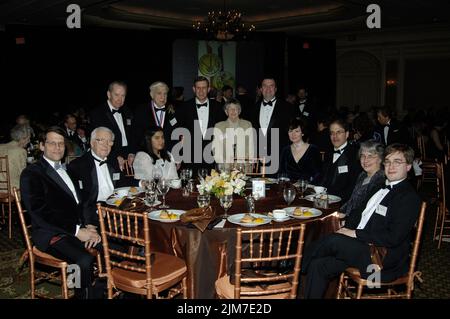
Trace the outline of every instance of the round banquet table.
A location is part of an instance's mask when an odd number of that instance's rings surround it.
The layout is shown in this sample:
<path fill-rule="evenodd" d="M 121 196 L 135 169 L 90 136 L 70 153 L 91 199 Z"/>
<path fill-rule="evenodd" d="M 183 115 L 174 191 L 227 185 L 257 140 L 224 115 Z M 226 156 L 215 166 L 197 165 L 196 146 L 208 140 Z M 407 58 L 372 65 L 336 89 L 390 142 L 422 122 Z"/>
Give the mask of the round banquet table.
<path fill-rule="evenodd" d="M 235 243 L 235 229 L 240 226 L 227 221 L 223 228 L 211 228 L 202 232 L 191 224 L 185 224 L 179 221 L 171 223 L 164 223 L 150 219 L 150 233 L 152 250 L 175 255 L 186 261 L 188 272 L 188 298 L 205 299 L 215 298 L 215 280 L 229 273 L 234 269 Z M 307 223 L 305 235 L 305 248 L 312 241 L 337 230 L 340 222 L 338 216 L 334 212 L 339 209 L 340 203 L 330 204 L 329 209 L 319 209 L 324 213 L 318 217 L 307 219 L 293 219 L 283 222 L 273 222 L 256 227 L 276 227 L 294 225 L 301 223 Z M 287 207 L 277 185 L 273 184 L 266 192 L 266 197 L 258 200 L 256 204 L 256 213 L 267 213 L 274 209 Z M 196 199 L 198 192 L 191 193 L 190 197 L 183 197 L 180 189 L 171 189 L 166 196 L 166 204 L 175 209 L 189 210 L 197 207 Z M 247 213 L 245 198 L 235 195 L 232 207 L 228 210 L 229 215 L 237 213 Z M 290 206 L 297 206 L 312 207 L 314 203 L 297 197 Z M 217 216 L 223 214 L 223 210 L 220 206 L 218 199 L 211 196 L 211 205 L 214 209 Z"/>

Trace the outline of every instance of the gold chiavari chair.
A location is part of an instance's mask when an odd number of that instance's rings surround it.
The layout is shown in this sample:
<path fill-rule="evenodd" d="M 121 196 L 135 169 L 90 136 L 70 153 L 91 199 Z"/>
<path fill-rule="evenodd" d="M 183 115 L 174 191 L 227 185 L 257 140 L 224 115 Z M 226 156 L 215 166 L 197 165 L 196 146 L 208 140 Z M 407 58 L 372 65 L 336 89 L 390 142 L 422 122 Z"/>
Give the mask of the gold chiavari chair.
<path fill-rule="evenodd" d="M 444 168 L 443 163 L 438 163 L 436 172 L 437 180 L 437 212 L 434 230 L 433 239 L 438 241 L 438 249 L 440 249 L 443 238 L 450 238 L 450 214 L 446 205 L 446 189 L 444 173 Z"/>
<path fill-rule="evenodd" d="M 250 176 L 259 177 L 265 177 L 265 171 L 266 165 L 265 158 L 235 158 L 234 161 L 234 165 L 236 168 L 242 165 L 244 170 L 245 170 L 246 175 Z"/>
<path fill-rule="evenodd" d="M 2 208 L 2 221 L 5 225 L 6 221 L 6 216 L 5 211 L 7 208 L 8 214 L 8 235 L 10 240 L 12 237 L 12 205 L 15 201 L 14 197 L 11 192 L 10 175 L 9 168 L 8 155 L 0 156 L 0 201 Z"/>

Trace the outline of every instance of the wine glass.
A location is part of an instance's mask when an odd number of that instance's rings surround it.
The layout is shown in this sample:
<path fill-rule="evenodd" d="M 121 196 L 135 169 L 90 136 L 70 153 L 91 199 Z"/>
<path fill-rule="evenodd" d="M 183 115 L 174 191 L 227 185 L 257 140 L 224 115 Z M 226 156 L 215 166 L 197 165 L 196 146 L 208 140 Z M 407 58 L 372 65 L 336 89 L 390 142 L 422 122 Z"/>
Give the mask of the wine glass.
<path fill-rule="evenodd" d="M 188 169 L 181 169 L 180 173 L 180 177 L 182 184 L 183 189 L 185 187 L 186 187 L 188 179 L 189 179 L 189 174 L 187 170 Z"/>
<path fill-rule="evenodd" d="M 157 183 L 157 187 L 160 193 L 162 194 L 163 198 L 163 204 L 159 207 L 162 208 L 169 208 L 169 206 L 165 204 L 165 196 L 169 190 L 170 188 L 170 181 L 165 179 L 160 179 L 158 185 Z"/>
<path fill-rule="evenodd" d="M 158 166 L 154 166 L 153 169 L 152 174 L 153 180 L 154 180 L 156 184 L 158 184 L 160 180 L 163 176 L 163 174 L 162 169 Z"/>
<path fill-rule="evenodd" d="M 285 200 L 288 206 L 294 201 L 296 194 L 296 189 L 291 186 L 289 186 L 284 188 L 283 193 L 284 200 Z"/>
<path fill-rule="evenodd" d="M 204 180 L 208 174 L 208 170 L 205 168 L 200 168 L 198 171 L 198 176 L 200 180 Z"/>
<path fill-rule="evenodd" d="M 233 200 L 233 195 L 225 195 L 221 196 L 219 201 L 221 206 L 224 210 L 224 215 L 221 216 L 225 219 L 228 217 L 227 211 L 228 213 L 228 209 L 232 206 Z"/>
<path fill-rule="evenodd" d="M 308 184 L 306 180 L 301 179 L 298 181 L 300 193 L 301 198 L 304 198 L 304 192 L 306 191 Z"/>
<path fill-rule="evenodd" d="M 279 176 L 278 180 L 279 184 L 279 188 L 282 192 L 284 189 L 290 181 L 290 179 L 286 173 L 280 173 Z"/>

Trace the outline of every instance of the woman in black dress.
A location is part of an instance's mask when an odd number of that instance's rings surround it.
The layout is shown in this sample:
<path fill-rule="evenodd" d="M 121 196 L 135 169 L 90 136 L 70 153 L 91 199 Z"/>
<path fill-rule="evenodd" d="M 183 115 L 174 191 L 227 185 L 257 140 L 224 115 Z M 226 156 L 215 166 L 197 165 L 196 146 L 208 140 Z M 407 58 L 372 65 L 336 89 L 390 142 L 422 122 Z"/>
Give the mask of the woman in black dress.
<path fill-rule="evenodd" d="M 294 119 L 290 121 L 288 134 L 289 138 L 292 143 L 282 149 L 280 163 L 280 169 L 279 173 L 287 175 L 290 179 L 292 181 L 303 179 L 313 183 L 319 179 L 321 170 L 321 160 L 320 153 L 317 147 L 306 142 L 305 131 L 306 126 L 303 120 L 299 119 Z"/>

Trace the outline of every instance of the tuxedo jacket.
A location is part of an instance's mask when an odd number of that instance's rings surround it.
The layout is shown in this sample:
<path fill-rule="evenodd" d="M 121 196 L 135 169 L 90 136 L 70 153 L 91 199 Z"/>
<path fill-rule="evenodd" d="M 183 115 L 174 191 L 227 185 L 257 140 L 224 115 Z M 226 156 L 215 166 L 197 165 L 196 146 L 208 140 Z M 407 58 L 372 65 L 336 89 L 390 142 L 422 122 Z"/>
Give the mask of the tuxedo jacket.
<path fill-rule="evenodd" d="M 300 103 L 298 102 L 295 104 L 294 109 L 295 117 L 298 118 L 302 118 L 308 122 L 309 122 L 311 127 L 315 128 L 316 114 L 315 103 L 309 98 L 305 101 L 303 111 L 300 111 L 300 106 L 299 108 Z"/>
<path fill-rule="evenodd" d="M 90 133 L 94 129 L 100 126 L 106 127 L 112 130 L 115 136 L 114 142 L 109 158 L 111 163 L 117 162 L 116 157 L 120 155 L 126 158 L 129 153 L 135 153 L 134 144 L 132 132 L 132 128 L 134 119 L 133 113 L 125 105 L 120 108 L 122 116 L 123 124 L 128 144 L 127 146 L 122 146 L 122 134 L 112 113 L 107 102 L 104 103 L 104 104 L 92 110 L 90 114 Z"/>
<path fill-rule="evenodd" d="M 389 145 L 395 143 L 399 143 L 408 145 L 414 148 L 415 144 L 412 139 L 406 126 L 402 125 L 400 122 L 395 119 L 391 119 L 387 139 L 387 144 L 385 143 L 384 127 L 380 125 L 377 128 L 377 130 L 381 136 L 381 140 L 383 144 Z"/>
<path fill-rule="evenodd" d="M 156 120 L 152 110 L 154 104 L 150 101 L 149 103 L 144 104 L 137 107 L 135 111 L 133 132 L 134 136 L 133 140 L 135 141 L 135 151 L 145 151 L 147 150 L 144 133 L 147 129 L 153 126 L 160 126 Z M 162 126 L 164 133 L 166 149 L 170 151 L 173 145 L 175 145 L 179 140 L 173 141 L 171 139 L 171 134 L 174 129 L 179 125 L 174 106 L 168 103 L 166 106 L 165 116 L 163 121 Z"/>
<path fill-rule="evenodd" d="M 268 127 L 266 136 L 267 140 L 267 150 L 263 151 L 261 145 L 260 147 L 261 142 L 260 138 L 262 134 L 259 129 L 261 128 L 260 121 L 260 116 L 262 100 L 258 101 L 255 106 L 255 111 L 253 117 L 252 123 L 257 132 L 258 146 L 258 153 L 260 157 L 264 155 L 272 155 L 272 149 L 277 151 L 279 156 L 283 147 L 289 144 L 288 130 L 289 122 L 294 116 L 292 105 L 279 98 L 277 98 L 272 115 L 270 119 Z M 272 135 L 271 128 L 279 128 L 279 137 L 277 141 L 278 143 L 278 148 L 272 145 L 271 138 L 272 140 Z"/>
<path fill-rule="evenodd" d="M 180 127 L 186 128 L 190 132 L 191 136 L 190 147 L 191 151 L 191 155 L 190 162 L 192 163 L 194 160 L 194 147 L 195 143 L 200 143 L 200 140 L 195 140 L 194 132 L 198 132 L 200 138 L 203 151 L 206 145 L 212 142 L 212 134 L 215 124 L 226 119 L 226 115 L 223 109 L 217 101 L 209 99 L 209 115 L 207 128 L 211 130 L 211 136 L 207 139 L 203 139 L 203 135 L 202 137 L 200 127 L 198 120 L 197 108 L 195 98 L 192 98 L 184 103 L 181 107 L 180 110 L 179 122 Z M 204 162 L 203 155 L 202 157 L 202 163 Z"/>
<path fill-rule="evenodd" d="M 82 211 L 82 197 L 76 182 L 73 183 L 76 191 L 79 202 L 78 205 L 71 191 L 64 181 L 52 166 L 42 157 L 37 162 L 31 165 L 27 166 L 21 175 L 20 185 L 22 201 L 31 218 L 32 228 L 32 236 L 34 244 L 41 250 L 46 251 L 49 245 L 51 238 L 58 235 L 75 236 L 77 225 L 83 226 L 84 222 Z"/>
<path fill-rule="evenodd" d="M 336 195 L 342 198 L 342 203 L 345 203 L 350 197 L 358 177 L 362 169 L 357 154 L 357 150 L 351 145 L 348 144 L 336 162 L 333 163 L 333 152 L 326 153 L 323 168 L 323 176 L 320 184 L 327 188 L 327 194 Z"/>
<path fill-rule="evenodd" d="M 386 207 L 385 212 L 380 213 L 374 212 L 364 229 L 356 230 L 357 239 L 369 243 L 387 248 L 387 254 L 383 262 L 382 280 L 391 280 L 400 276 L 404 275 L 407 271 L 409 263 L 409 255 L 414 225 L 419 215 L 421 200 L 415 190 L 406 179 L 393 187 L 380 203 L 380 206 Z"/>
<path fill-rule="evenodd" d="M 67 138 L 79 147 L 82 153 L 85 153 L 90 147 L 88 138 L 86 136 L 86 142 L 83 142 L 76 132 L 75 134 L 70 137 Z"/>
<path fill-rule="evenodd" d="M 72 180 L 80 189 L 82 204 L 82 213 L 86 225 L 90 224 L 92 225 L 99 226 L 98 216 L 96 212 L 98 207 L 96 207 L 99 187 L 98 177 L 94 158 L 91 152 L 87 152 L 82 156 L 71 161 L 68 166 L 67 171 Z M 111 164 L 107 163 L 110 176 L 114 188 L 125 186 L 137 186 L 139 181 L 131 178 L 127 179 L 120 170 L 116 170 Z"/>

